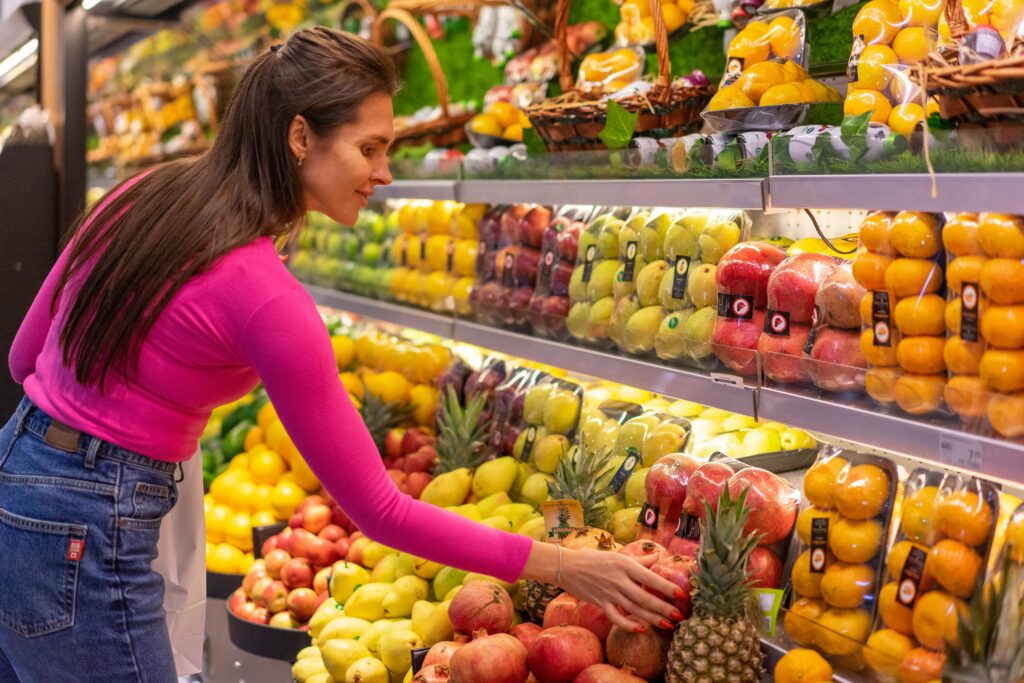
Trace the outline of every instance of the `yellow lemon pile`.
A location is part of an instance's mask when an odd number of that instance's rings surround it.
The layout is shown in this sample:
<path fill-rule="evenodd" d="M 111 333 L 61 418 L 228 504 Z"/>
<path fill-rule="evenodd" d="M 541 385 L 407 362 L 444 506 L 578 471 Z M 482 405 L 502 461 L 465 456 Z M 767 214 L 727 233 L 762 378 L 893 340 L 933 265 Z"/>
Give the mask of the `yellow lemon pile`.
<path fill-rule="evenodd" d="M 509 102 L 498 101 L 491 104 L 481 113 L 474 116 L 469 123 L 471 130 L 478 133 L 521 142 L 523 137 L 523 129 L 533 127 L 524 112 Z"/>
<path fill-rule="evenodd" d="M 781 63 L 773 61 L 762 61 L 747 67 L 734 82 L 720 89 L 714 96 L 708 106 L 708 111 L 717 111 L 737 108 L 818 102 L 841 101 L 838 91 L 811 78 L 807 74 L 794 60 Z"/>
<path fill-rule="evenodd" d="M 654 42 L 654 23 L 649 2 L 645 0 L 625 0 L 620 7 L 620 21 L 615 30 L 616 42 L 620 45 L 646 45 Z M 670 33 L 682 27 L 689 19 L 695 5 L 694 0 L 661 0 L 660 8 L 666 29 Z"/>
<path fill-rule="evenodd" d="M 624 88 L 635 80 L 640 77 L 643 69 L 643 62 L 641 54 L 637 50 L 626 48 L 622 48 L 614 50 L 587 55 L 581 62 L 580 75 L 585 90 L 592 91 L 603 94 L 612 94 Z"/>

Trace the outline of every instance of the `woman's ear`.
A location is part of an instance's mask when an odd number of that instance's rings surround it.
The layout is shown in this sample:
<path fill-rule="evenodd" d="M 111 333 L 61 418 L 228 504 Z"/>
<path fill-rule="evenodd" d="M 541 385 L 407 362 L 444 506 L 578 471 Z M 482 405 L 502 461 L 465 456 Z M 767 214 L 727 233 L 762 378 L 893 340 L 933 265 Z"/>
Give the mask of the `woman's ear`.
<path fill-rule="evenodd" d="M 308 123 L 302 115 L 296 115 L 292 120 L 289 126 L 288 135 L 288 141 L 291 152 L 297 162 L 300 162 L 305 159 L 312 145 L 312 132 Z"/>

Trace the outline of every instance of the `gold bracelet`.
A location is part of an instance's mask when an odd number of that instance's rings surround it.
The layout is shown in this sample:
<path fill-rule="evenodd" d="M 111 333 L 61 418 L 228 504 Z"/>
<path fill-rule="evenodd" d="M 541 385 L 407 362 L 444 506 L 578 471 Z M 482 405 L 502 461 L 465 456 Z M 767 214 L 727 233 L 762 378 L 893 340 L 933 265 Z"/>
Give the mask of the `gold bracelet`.
<path fill-rule="evenodd" d="M 562 561 L 562 549 L 561 545 L 556 545 L 558 557 L 557 560 L 557 565 L 554 584 L 559 587 L 561 583 Z"/>

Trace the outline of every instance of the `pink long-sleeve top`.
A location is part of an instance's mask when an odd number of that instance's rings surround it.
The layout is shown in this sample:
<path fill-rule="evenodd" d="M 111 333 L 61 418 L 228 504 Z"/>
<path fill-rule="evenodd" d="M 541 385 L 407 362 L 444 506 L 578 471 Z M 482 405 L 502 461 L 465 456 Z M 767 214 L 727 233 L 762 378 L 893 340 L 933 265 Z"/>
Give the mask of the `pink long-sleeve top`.
<path fill-rule="evenodd" d="M 105 393 L 77 382 L 73 368 L 63 366 L 58 334 L 75 292 L 72 282 L 62 295 L 53 320 L 49 306 L 70 250 L 65 250 L 38 293 L 16 336 L 9 358 L 10 371 L 32 401 L 53 418 L 122 447 L 164 461 L 182 461 L 192 456 L 212 409 L 240 397 L 262 381 L 282 423 L 314 473 L 355 523 L 372 539 L 431 560 L 512 581 L 519 577 L 531 549 L 530 539 L 481 525 L 403 494 L 387 474 L 376 446 L 339 380 L 329 336 L 311 297 L 285 268 L 270 237 L 262 237 L 223 256 L 210 269 L 187 283 L 159 316 L 141 348 L 138 365 L 126 382 L 112 378 Z"/>

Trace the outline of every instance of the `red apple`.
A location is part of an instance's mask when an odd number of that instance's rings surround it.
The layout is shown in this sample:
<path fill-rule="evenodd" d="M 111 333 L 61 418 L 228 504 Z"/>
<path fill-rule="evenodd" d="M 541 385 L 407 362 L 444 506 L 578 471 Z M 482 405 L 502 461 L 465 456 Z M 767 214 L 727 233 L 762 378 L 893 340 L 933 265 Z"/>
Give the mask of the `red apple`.
<path fill-rule="evenodd" d="M 431 445 L 434 439 L 418 428 L 411 428 L 406 430 L 402 440 L 402 451 L 400 455 L 407 455 L 415 452 L 424 446 Z"/>
<path fill-rule="evenodd" d="M 402 488 L 405 482 L 407 476 L 405 472 L 400 470 L 394 469 L 389 469 L 385 471 L 389 476 L 399 488 Z"/>
<path fill-rule="evenodd" d="M 563 320 L 567 317 L 570 306 L 570 302 L 568 298 L 564 296 L 553 296 L 547 297 L 544 301 L 542 311 L 549 324 L 555 321 L 551 319 Z"/>
<path fill-rule="evenodd" d="M 750 585 L 755 588 L 778 589 L 782 584 L 783 568 L 781 560 L 772 550 L 763 546 L 758 546 L 753 551 L 747 565 L 746 572 L 750 580 Z"/>
<path fill-rule="evenodd" d="M 332 515 L 330 508 L 324 504 L 321 503 L 309 506 L 303 511 L 303 528 L 316 535 L 330 523 Z"/>
<path fill-rule="evenodd" d="M 508 324 L 521 324 L 527 320 L 527 314 L 530 301 L 534 293 L 533 287 L 520 287 L 511 291 L 508 301 L 508 307 L 503 318 Z"/>
<path fill-rule="evenodd" d="M 540 248 L 544 232 L 550 224 L 551 218 L 551 212 L 549 208 L 538 205 L 529 210 L 520 223 L 519 230 L 520 241 L 524 244 L 528 246 Z"/>
<path fill-rule="evenodd" d="M 307 530 L 303 528 L 299 528 L 294 530 L 292 534 L 288 540 L 286 549 L 292 557 L 307 557 L 308 546 L 311 539 L 316 537 Z"/>
<path fill-rule="evenodd" d="M 253 587 L 258 580 L 262 578 L 268 577 L 265 568 L 260 569 L 250 568 L 243 578 L 241 587 L 247 595 L 251 596 L 253 593 Z"/>
<path fill-rule="evenodd" d="M 326 589 L 317 593 L 316 608 L 318 608 L 330 597 L 329 590 Z"/>
<path fill-rule="evenodd" d="M 722 492 L 725 488 L 729 479 L 734 473 L 733 469 L 727 464 L 719 462 L 708 462 L 700 466 L 691 476 L 687 485 L 686 499 L 683 506 L 683 512 L 701 519 L 706 519 L 705 503 L 711 504 L 712 510 L 717 510 L 718 502 Z"/>
<path fill-rule="evenodd" d="M 432 479 L 432 475 L 426 472 L 413 472 L 406 477 L 406 492 L 412 497 L 418 499 L 423 491 Z"/>
<path fill-rule="evenodd" d="M 775 245 L 761 242 L 742 242 L 729 249 L 721 258 L 716 270 L 716 280 L 719 293 L 753 296 L 755 308 L 763 308 L 767 302 L 767 287 L 770 276 L 775 267 L 786 258 L 785 252 Z"/>
<path fill-rule="evenodd" d="M 296 508 L 296 512 L 302 513 L 309 507 L 316 505 L 324 505 L 324 499 L 320 496 L 315 494 L 306 497 Z"/>
<path fill-rule="evenodd" d="M 518 241 L 521 224 L 522 219 L 533 206 L 529 204 L 517 204 L 509 207 L 500 215 L 500 232 L 511 241 Z"/>
<path fill-rule="evenodd" d="M 816 386 L 827 391 L 840 392 L 859 389 L 864 386 L 867 363 L 860 346 L 860 330 L 840 329 L 828 326 L 820 326 L 817 331 L 815 341 L 810 356 L 803 359 L 803 366 L 805 371 Z"/>
<path fill-rule="evenodd" d="M 333 524 L 329 524 L 321 530 L 317 535 L 321 538 L 333 542 L 343 538 L 347 537 L 347 532 L 340 526 Z"/>
<path fill-rule="evenodd" d="M 437 453 L 433 445 L 426 445 L 406 457 L 403 470 L 408 474 L 415 472 L 429 472 L 437 458 Z"/>
<path fill-rule="evenodd" d="M 345 537 L 334 541 L 334 547 L 339 557 L 344 557 L 347 555 L 351 542 L 351 537 Z"/>
<path fill-rule="evenodd" d="M 757 346 L 765 374 L 771 380 L 781 383 L 798 383 L 809 379 L 803 368 L 803 351 L 810 333 L 810 326 L 803 323 L 790 323 L 787 335 L 783 336 L 762 332 Z"/>
<path fill-rule="evenodd" d="M 332 570 L 332 567 L 324 567 L 317 571 L 313 581 L 313 588 L 316 593 L 319 594 L 323 593 L 329 589 L 329 581 Z"/>
<path fill-rule="evenodd" d="M 362 563 L 364 549 L 370 542 L 369 538 L 361 538 L 352 540 L 345 558 L 349 562 L 361 565 Z"/>
<path fill-rule="evenodd" d="M 675 555 L 692 558 L 696 558 L 699 552 L 699 542 L 693 539 L 678 536 L 674 536 L 668 543 L 667 554 L 671 555 Z"/>
<path fill-rule="evenodd" d="M 576 607 L 579 601 L 573 596 L 567 593 L 563 593 L 549 602 L 545 610 L 543 621 L 543 628 L 548 629 L 556 626 L 569 625 Z"/>
<path fill-rule="evenodd" d="M 577 258 L 579 234 L 579 229 L 568 229 L 560 233 L 557 242 L 559 255 L 562 260 L 568 263 L 574 263 Z"/>
<path fill-rule="evenodd" d="M 290 629 L 296 629 L 300 623 L 296 619 L 290 612 L 284 611 L 272 615 L 269 620 L 268 625 L 275 628 Z"/>
<path fill-rule="evenodd" d="M 674 605 L 685 617 L 689 616 L 692 605 L 691 595 L 693 588 L 691 582 L 691 578 L 696 562 L 693 558 L 676 555 L 663 557 L 650 568 L 653 572 L 667 579 L 682 589 L 684 597 L 664 596 L 654 591 L 653 592 Z"/>
<path fill-rule="evenodd" d="M 657 506 L 659 515 L 658 524 L 655 540 L 665 546 L 675 533 L 686 497 L 686 491 L 690 476 L 697 470 L 702 462 L 688 455 L 676 453 L 663 456 L 650 468 L 645 481 L 645 486 L 648 504 Z"/>
<path fill-rule="evenodd" d="M 272 579 L 279 579 L 284 565 L 292 559 L 291 555 L 283 549 L 274 549 L 264 557 L 266 572 Z"/>
<path fill-rule="evenodd" d="M 249 593 L 250 599 L 258 606 L 265 606 L 263 598 L 264 593 L 269 586 L 274 583 L 274 579 L 268 576 L 262 576 L 255 581 L 252 585 L 251 591 Z"/>
<path fill-rule="evenodd" d="M 308 559 L 301 558 L 292 558 L 282 568 L 280 574 L 280 579 L 290 591 L 302 587 L 311 588 L 313 584 L 314 571 Z"/>
<path fill-rule="evenodd" d="M 814 253 L 803 253 L 788 258 L 781 262 L 772 273 L 767 286 L 767 308 L 774 311 L 788 312 L 790 323 L 805 323 L 811 321 L 814 312 L 816 296 L 820 287 L 831 272 L 838 260 L 830 256 Z"/>
<path fill-rule="evenodd" d="M 385 456 L 393 459 L 399 457 L 403 454 L 402 445 L 404 434 L 406 430 L 403 428 L 392 428 L 386 433 L 384 441 L 384 448 Z"/>
<path fill-rule="evenodd" d="M 719 316 L 716 321 L 712 336 L 712 348 L 717 358 L 735 372 L 745 376 L 754 376 L 757 371 L 756 349 L 763 329 L 765 314 L 763 310 L 754 310 L 752 320 L 733 319 Z"/>
<path fill-rule="evenodd" d="M 227 602 L 228 609 L 237 614 L 239 614 L 239 608 L 249 600 L 248 594 L 244 588 L 240 587 L 232 593 Z"/>
<path fill-rule="evenodd" d="M 540 252 L 536 249 L 524 248 L 519 251 L 515 258 L 513 269 L 513 275 L 515 283 L 521 286 L 532 286 L 536 283 L 537 273 L 540 261 Z"/>
<path fill-rule="evenodd" d="M 286 601 L 288 594 L 287 588 L 282 581 L 272 581 L 264 590 L 262 597 L 263 604 L 272 614 L 286 610 Z"/>
<path fill-rule="evenodd" d="M 312 537 L 309 541 L 306 558 L 317 568 L 328 566 L 340 558 L 334 544 L 326 540 L 316 537 Z"/>
<path fill-rule="evenodd" d="M 270 617 L 270 613 L 266 607 L 255 607 L 249 614 L 248 621 L 259 624 L 268 624 Z"/>
<path fill-rule="evenodd" d="M 263 543 L 261 547 L 261 556 L 265 557 L 273 550 L 277 548 L 278 539 L 278 535 L 274 535 L 266 539 Z"/>
<path fill-rule="evenodd" d="M 303 515 L 299 512 L 295 512 L 289 517 L 288 524 L 289 528 L 301 528 L 303 523 Z"/>
<path fill-rule="evenodd" d="M 310 588 L 295 588 L 287 595 L 286 606 L 289 611 L 299 622 L 307 622 L 316 610 L 318 595 Z"/>
<path fill-rule="evenodd" d="M 747 533 L 763 534 L 759 545 L 771 545 L 787 538 L 792 530 L 800 500 L 800 493 L 781 477 L 760 468 L 751 467 L 739 471 L 729 480 L 728 487 L 733 498 L 737 499 L 744 490 L 748 491 L 746 504 L 751 510 L 745 529 Z"/>
<path fill-rule="evenodd" d="M 251 616 L 253 612 L 257 607 L 254 602 L 244 602 L 237 605 L 236 608 L 231 610 L 237 616 L 242 619 L 247 621 L 251 621 Z"/>
<path fill-rule="evenodd" d="M 553 265 L 549 294 L 553 296 L 562 297 L 568 297 L 568 290 L 569 284 L 574 268 L 571 263 L 560 261 Z"/>

